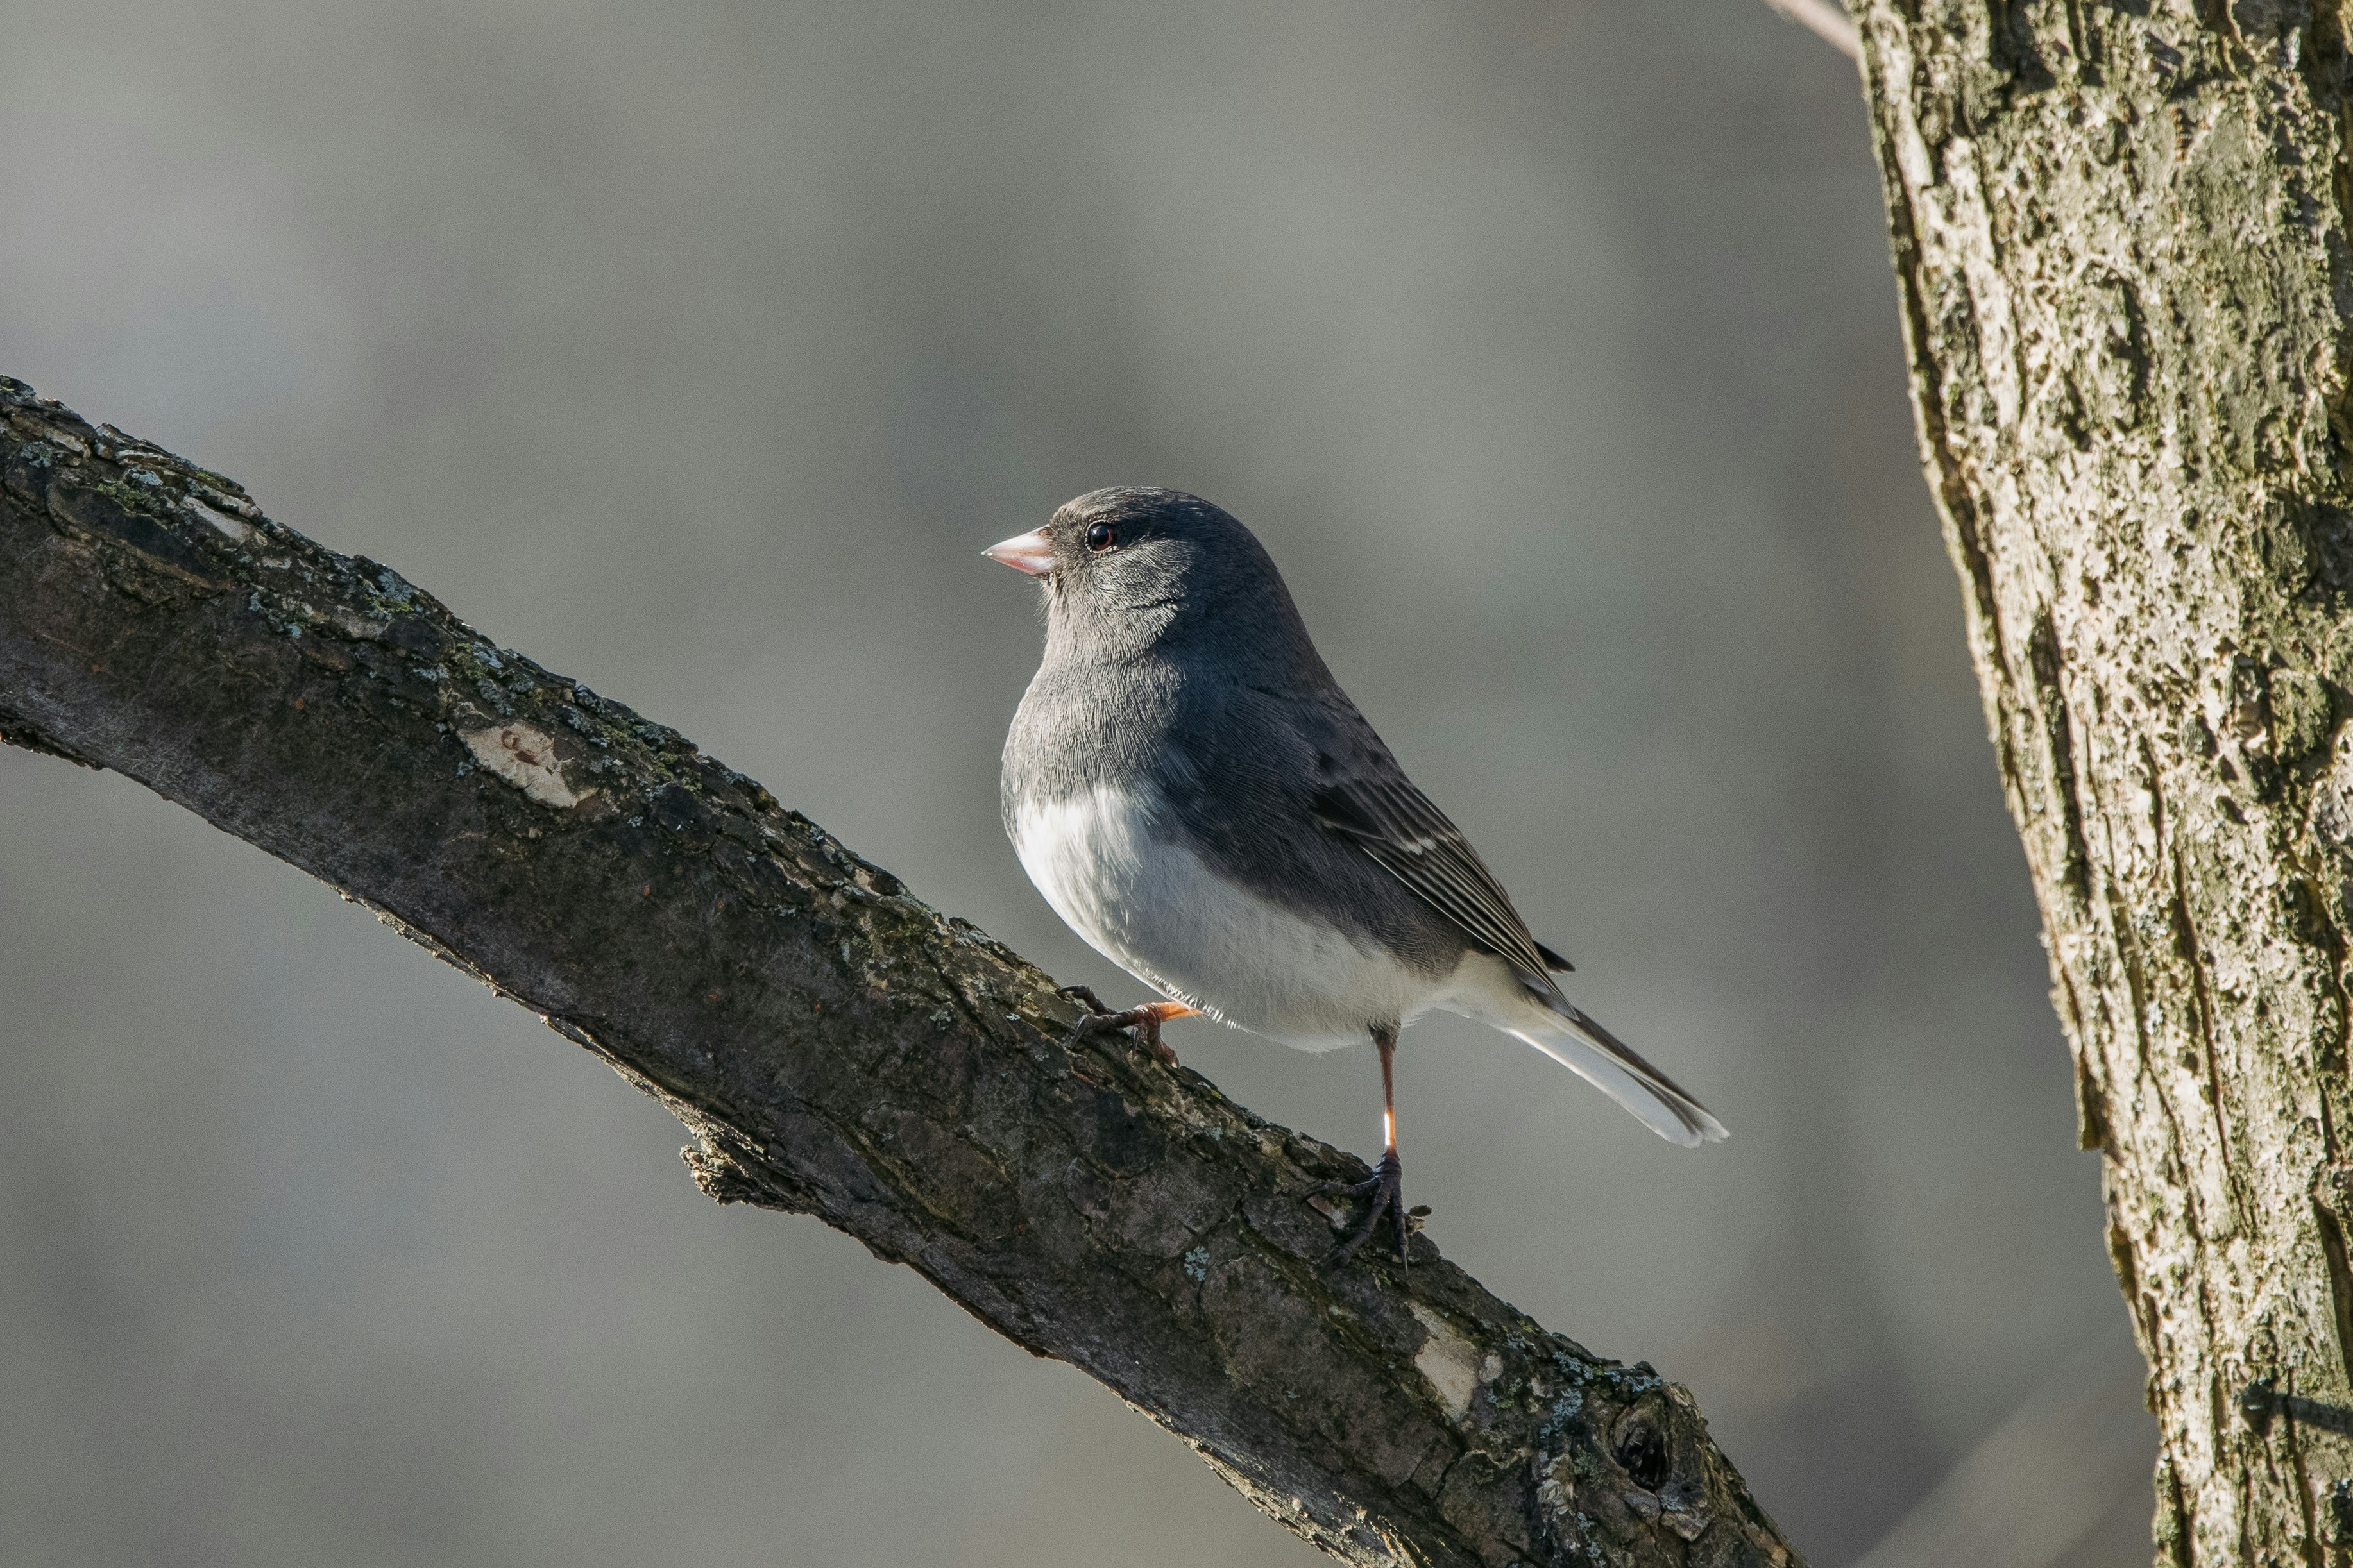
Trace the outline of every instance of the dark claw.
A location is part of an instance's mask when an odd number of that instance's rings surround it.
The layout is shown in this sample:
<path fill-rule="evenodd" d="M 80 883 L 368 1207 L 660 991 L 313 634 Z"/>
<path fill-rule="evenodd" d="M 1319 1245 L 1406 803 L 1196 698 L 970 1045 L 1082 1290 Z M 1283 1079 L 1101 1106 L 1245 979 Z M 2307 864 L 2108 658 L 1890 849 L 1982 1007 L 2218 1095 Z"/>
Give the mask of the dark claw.
<path fill-rule="evenodd" d="M 1417 1206 L 1411 1226 L 1401 1194 L 1401 1163 L 1394 1152 L 1385 1153 L 1370 1178 L 1359 1183 L 1324 1182 L 1311 1189 L 1308 1195 L 1344 1195 L 1370 1201 L 1345 1237 L 1328 1257 L 1325 1266 L 1335 1268 L 1346 1265 L 1375 1232 L 1385 1215 L 1391 1219 L 1396 1247 L 1401 1267 L 1409 1266 L 1407 1245 L 1409 1228 L 1419 1228 L 1418 1219 L 1429 1212 L 1426 1206 Z"/>
<path fill-rule="evenodd" d="M 1072 1046 L 1099 1035 L 1127 1029 L 1135 1031 L 1135 1041 L 1164 1066 L 1173 1068 L 1178 1064 L 1175 1051 L 1161 1039 L 1161 1024 L 1166 1017 L 1189 1016 L 1194 1010 L 1174 1004 L 1152 1004 L 1122 1012 L 1111 1011 L 1084 985 L 1060 987 L 1061 993 L 1083 1003 L 1090 1010 L 1074 1026 L 1067 1042 Z"/>
<path fill-rule="evenodd" d="M 1071 997 L 1082 1003 L 1092 1015 L 1105 1015 L 1112 1011 L 1089 986 L 1080 984 L 1059 987 L 1059 994 Z"/>

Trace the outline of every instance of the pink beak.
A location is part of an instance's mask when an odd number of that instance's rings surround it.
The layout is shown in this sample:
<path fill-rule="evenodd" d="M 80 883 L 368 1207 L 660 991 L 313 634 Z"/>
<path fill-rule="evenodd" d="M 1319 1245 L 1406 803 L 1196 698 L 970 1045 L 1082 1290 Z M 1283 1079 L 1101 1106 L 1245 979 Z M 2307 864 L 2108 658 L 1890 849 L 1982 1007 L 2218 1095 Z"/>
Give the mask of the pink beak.
<path fill-rule="evenodd" d="M 981 553 L 1026 574 L 1041 575 L 1051 571 L 1055 563 L 1047 529 L 1040 528 L 1032 531 L 1020 534 L 988 547 Z"/>

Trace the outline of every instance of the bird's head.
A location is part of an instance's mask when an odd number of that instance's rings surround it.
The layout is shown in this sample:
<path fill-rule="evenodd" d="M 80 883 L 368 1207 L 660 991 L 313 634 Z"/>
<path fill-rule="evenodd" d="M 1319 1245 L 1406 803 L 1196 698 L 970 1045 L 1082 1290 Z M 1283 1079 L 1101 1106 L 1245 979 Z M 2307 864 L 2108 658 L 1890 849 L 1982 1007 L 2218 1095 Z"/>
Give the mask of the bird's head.
<path fill-rule="evenodd" d="M 984 554 L 1040 580 L 1046 590 L 1050 648 L 1058 641 L 1085 657 L 1116 658 L 1153 650 L 1169 654 L 1194 641 L 1215 641 L 1232 658 L 1314 656 L 1279 572 L 1251 532 L 1224 510 L 1186 492 L 1154 487 L 1113 487 L 1089 492 L 1060 507 L 1044 527 L 990 546 Z"/>

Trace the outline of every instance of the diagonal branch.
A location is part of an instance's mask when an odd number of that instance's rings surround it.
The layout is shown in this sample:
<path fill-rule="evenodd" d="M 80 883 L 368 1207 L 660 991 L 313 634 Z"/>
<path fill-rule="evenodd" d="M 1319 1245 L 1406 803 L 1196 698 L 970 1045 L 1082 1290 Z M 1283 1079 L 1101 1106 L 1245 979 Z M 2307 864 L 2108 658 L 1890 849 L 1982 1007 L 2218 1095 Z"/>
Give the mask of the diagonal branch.
<path fill-rule="evenodd" d="M 1005 1336 L 1086 1370 L 1181 1436 L 1266 1512 L 1352 1563 L 1798 1563 L 1675 1384 L 1596 1356 L 1500 1302 L 1419 1237 L 1409 1276 L 1390 1260 L 1324 1271 L 1335 1215 L 1303 1195 L 1318 1180 L 1360 1176 L 1356 1159 L 1249 1114 L 1193 1072 L 1164 1069 L 1116 1040 L 1066 1044 L 1079 1010 L 1039 971 L 965 922 L 945 916 L 679 735 L 491 643 L 385 566 L 332 553 L 266 517 L 237 484 L 0 382 L 0 740 L 121 772 L 375 908 L 387 923 L 531 1008 L 672 1110 L 696 1138 L 684 1157 L 712 1196 L 815 1215 L 924 1277 Z"/>
<path fill-rule="evenodd" d="M 1861 57 L 1859 30 L 1838 0 L 1764 0 L 1770 9 L 1810 30 L 1850 58 L 1859 60 Z"/>

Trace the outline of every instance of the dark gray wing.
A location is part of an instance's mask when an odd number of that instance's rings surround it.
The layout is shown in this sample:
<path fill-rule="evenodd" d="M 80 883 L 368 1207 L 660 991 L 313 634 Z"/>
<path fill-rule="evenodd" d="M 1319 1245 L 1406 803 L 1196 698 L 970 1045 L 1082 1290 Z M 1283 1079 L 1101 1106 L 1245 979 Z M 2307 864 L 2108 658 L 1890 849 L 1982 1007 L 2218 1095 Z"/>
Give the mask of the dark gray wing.
<path fill-rule="evenodd" d="M 1535 941 L 1505 893 L 1459 829 L 1391 763 L 1386 769 L 1324 782 L 1314 797 L 1314 811 L 1322 825 L 1353 841 L 1426 903 L 1456 924 L 1476 945 L 1504 960 L 1539 987 L 1549 990 L 1548 970 L 1568 970 L 1568 963 Z"/>

